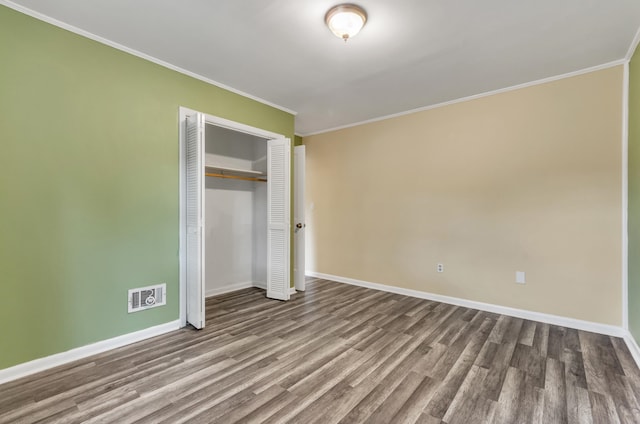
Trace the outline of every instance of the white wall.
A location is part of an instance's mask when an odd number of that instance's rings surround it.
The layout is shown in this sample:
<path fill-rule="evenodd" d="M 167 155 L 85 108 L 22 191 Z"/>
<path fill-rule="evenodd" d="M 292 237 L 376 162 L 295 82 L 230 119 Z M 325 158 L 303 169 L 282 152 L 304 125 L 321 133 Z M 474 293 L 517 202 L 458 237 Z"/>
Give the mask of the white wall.
<path fill-rule="evenodd" d="M 206 130 L 206 140 L 205 163 L 218 165 L 233 168 L 266 171 L 266 141 L 262 139 L 243 133 L 226 129 L 212 125 L 207 125 Z M 264 145 L 264 155 L 261 156 L 261 149 L 256 150 L 256 145 L 260 146 Z"/>
<path fill-rule="evenodd" d="M 266 183 L 256 182 L 209 177 L 205 178 L 205 278 L 207 296 L 230 290 L 237 286 L 266 282 Z M 205 163 L 244 169 L 260 169 L 263 165 L 260 160 L 266 153 L 266 141 L 255 137 L 214 126 L 208 125 L 206 129 Z M 264 167 L 266 171 L 266 161 Z"/>
<path fill-rule="evenodd" d="M 267 272 L 267 183 L 255 183 L 254 204 L 254 243 L 253 256 L 254 260 L 253 279 L 255 285 L 266 288 Z M 255 170 L 267 172 L 267 141 L 262 142 L 254 143 L 254 156 L 256 159 L 253 165 Z"/>

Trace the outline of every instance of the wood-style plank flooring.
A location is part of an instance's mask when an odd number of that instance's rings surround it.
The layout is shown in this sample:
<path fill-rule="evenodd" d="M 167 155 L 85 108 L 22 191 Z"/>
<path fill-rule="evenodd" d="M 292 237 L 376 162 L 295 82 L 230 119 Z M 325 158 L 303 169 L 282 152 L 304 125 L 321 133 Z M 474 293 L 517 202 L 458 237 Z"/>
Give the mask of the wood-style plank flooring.
<path fill-rule="evenodd" d="M 262 290 L 248 289 L 208 299 L 206 330 L 185 329 L 86 359 L 0 386 L 0 423 L 361 423 L 546 423 L 640 423 L 640 373 L 622 339 L 321 280 L 309 279 L 306 292 L 297 294 L 287 303 L 266 299 Z"/>

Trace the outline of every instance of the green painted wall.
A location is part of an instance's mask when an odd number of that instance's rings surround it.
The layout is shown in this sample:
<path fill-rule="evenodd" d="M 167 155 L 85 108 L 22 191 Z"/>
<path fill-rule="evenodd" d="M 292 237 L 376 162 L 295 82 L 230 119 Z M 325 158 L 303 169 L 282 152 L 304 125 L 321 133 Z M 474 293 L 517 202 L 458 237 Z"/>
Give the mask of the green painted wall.
<path fill-rule="evenodd" d="M 635 53 L 630 63 L 629 70 L 629 173 L 628 181 L 629 199 L 628 219 L 629 251 L 629 273 L 628 292 L 629 328 L 636 341 L 640 342 L 640 49 L 636 49 Z"/>
<path fill-rule="evenodd" d="M 183 106 L 294 137 L 294 116 L 175 72 L 0 6 L 0 148 L 0 369 L 23 362 L 178 319 L 179 172 L 178 131 L 178 107 Z M 168 306 L 128 315 L 126 306 L 127 288 L 163 282 L 168 284 Z"/>

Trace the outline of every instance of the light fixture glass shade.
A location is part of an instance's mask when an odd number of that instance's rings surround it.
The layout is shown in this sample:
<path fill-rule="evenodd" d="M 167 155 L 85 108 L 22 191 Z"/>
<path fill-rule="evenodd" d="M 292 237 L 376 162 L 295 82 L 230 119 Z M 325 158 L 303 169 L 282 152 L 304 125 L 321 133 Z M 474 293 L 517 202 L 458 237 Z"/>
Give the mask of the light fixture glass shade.
<path fill-rule="evenodd" d="M 325 21 L 330 30 L 338 37 L 346 41 L 356 35 L 362 28 L 366 22 L 367 18 L 366 12 L 361 8 L 355 5 L 349 4 L 342 4 L 334 7 L 328 11 L 325 17 Z"/>

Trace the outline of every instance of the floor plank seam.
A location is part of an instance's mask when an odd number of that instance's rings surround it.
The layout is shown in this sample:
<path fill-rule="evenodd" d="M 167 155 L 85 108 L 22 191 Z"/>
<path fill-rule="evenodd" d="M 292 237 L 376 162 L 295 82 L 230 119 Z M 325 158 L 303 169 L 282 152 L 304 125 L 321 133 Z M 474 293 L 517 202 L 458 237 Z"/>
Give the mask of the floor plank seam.
<path fill-rule="evenodd" d="M 0 386 L 0 423 L 34 422 L 85 423 L 265 423 L 443 423 L 450 424 L 497 423 L 640 423 L 640 372 L 623 339 L 518 318 L 317 279 L 308 279 L 306 292 L 296 294 L 289 303 L 269 301 L 259 289 L 251 288 L 208 298 L 206 327 L 202 331 L 182 330 L 94 356 Z"/>

